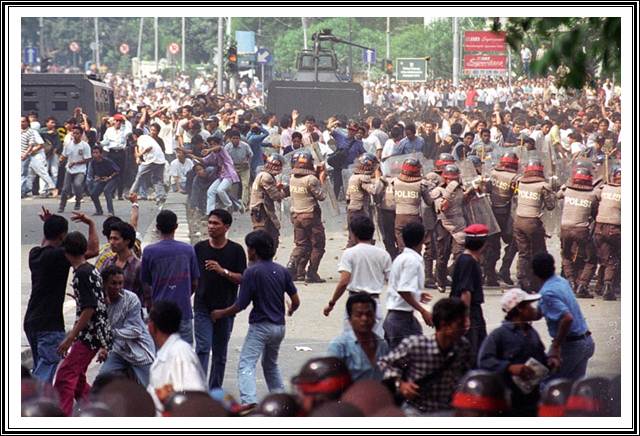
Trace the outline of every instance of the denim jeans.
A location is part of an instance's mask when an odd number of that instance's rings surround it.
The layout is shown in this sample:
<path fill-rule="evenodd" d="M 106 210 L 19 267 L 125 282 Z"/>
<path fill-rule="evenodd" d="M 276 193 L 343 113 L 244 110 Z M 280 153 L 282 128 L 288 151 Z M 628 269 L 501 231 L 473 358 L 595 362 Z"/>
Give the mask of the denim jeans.
<path fill-rule="evenodd" d="M 210 352 L 212 355 L 212 361 L 209 379 L 209 389 L 218 388 L 222 387 L 227 359 L 227 350 L 229 341 L 233 327 L 234 317 L 228 317 L 217 320 L 214 324 L 209 313 L 196 311 L 194 314 L 194 327 L 196 346 L 196 353 L 203 369 L 206 375 L 208 369 Z"/>
<path fill-rule="evenodd" d="M 85 173 L 77 173 L 73 174 L 66 171 L 63 187 L 63 191 L 61 195 L 60 203 L 59 208 L 63 210 L 65 208 L 68 198 L 71 197 L 72 193 L 75 195 L 75 201 L 78 208 L 80 207 L 80 201 L 84 193 L 85 187 Z"/>
<path fill-rule="evenodd" d="M 90 196 L 94 204 L 97 213 L 103 213 L 103 211 L 99 197 L 103 192 L 106 200 L 107 208 L 108 213 L 114 215 L 113 203 L 113 199 L 114 193 L 117 187 L 118 181 L 118 175 L 116 177 L 106 182 L 102 181 L 97 181 L 93 182 L 91 188 L 90 192 Z"/>
<path fill-rule="evenodd" d="M 232 203 L 227 191 L 228 191 L 232 184 L 231 180 L 227 179 L 223 179 L 219 178 L 213 182 L 210 186 L 207 191 L 207 203 L 206 214 L 209 214 L 212 210 L 216 209 L 216 195 L 220 196 L 220 198 L 226 208 L 230 207 Z"/>
<path fill-rule="evenodd" d="M 183 319 L 180 323 L 180 327 L 178 332 L 181 338 L 185 341 L 191 345 L 193 345 L 193 319 Z"/>
<path fill-rule="evenodd" d="M 52 384 L 56 370 L 62 357 L 57 352 L 57 347 L 65 339 L 65 331 L 42 331 L 40 332 L 25 332 L 32 352 L 33 364 L 32 375 L 39 380 Z"/>
<path fill-rule="evenodd" d="M 61 363 L 55 377 L 54 387 L 59 396 L 60 402 L 60 407 L 66 416 L 71 416 L 73 408 L 74 399 L 79 400 L 86 398 L 90 390 L 90 386 L 87 382 L 86 377 L 87 370 L 98 350 L 93 350 L 81 341 L 77 339 L 71 347 L 68 354 Z"/>
<path fill-rule="evenodd" d="M 283 391 L 284 386 L 277 362 L 279 348 L 285 334 L 285 326 L 266 322 L 250 324 L 240 355 L 238 370 L 238 380 L 241 404 L 252 404 L 257 403 L 256 384 L 256 376 L 255 372 L 258 359 L 262 356 L 262 366 L 265 379 L 270 392 Z"/>
<path fill-rule="evenodd" d="M 166 198 L 166 195 L 164 187 L 164 170 L 165 164 L 157 164 L 143 164 L 139 165 L 137 174 L 134 182 L 129 192 L 138 192 L 139 186 L 143 179 L 147 179 L 150 178 L 156 192 L 156 199 L 162 199 Z"/>
<path fill-rule="evenodd" d="M 595 351 L 595 345 L 591 336 L 572 342 L 563 342 L 561 349 L 561 366 L 557 371 L 544 380 L 542 384 L 545 385 L 551 380 L 558 378 L 567 378 L 574 381 L 584 376 L 586 372 L 588 361 L 593 355 Z"/>
<path fill-rule="evenodd" d="M 132 364 L 124 359 L 113 351 L 109 352 L 106 360 L 101 367 L 98 375 L 100 376 L 108 374 L 123 372 L 127 369 L 131 369 L 134 373 L 138 383 L 145 387 L 149 385 L 149 380 L 151 363 L 146 365 L 138 366 Z"/>
<path fill-rule="evenodd" d="M 21 192 L 22 196 L 23 196 L 30 192 L 32 188 L 30 177 L 29 178 L 30 173 L 29 168 L 30 170 L 31 157 L 29 157 L 21 162 Z"/>

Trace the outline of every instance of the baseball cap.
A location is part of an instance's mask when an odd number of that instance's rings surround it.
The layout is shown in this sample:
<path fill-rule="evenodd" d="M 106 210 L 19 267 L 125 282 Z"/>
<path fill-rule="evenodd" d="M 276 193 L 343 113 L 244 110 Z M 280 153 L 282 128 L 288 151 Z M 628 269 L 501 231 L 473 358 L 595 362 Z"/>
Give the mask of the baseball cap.
<path fill-rule="evenodd" d="M 487 237 L 488 233 L 489 233 L 489 229 L 486 225 L 482 224 L 473 224 L 471 225 L 470 225 L 464 229 L 466 236 L 475 237 Z"/>
<path fill-rule="evenodd" d="M 115 120 L 124 121 L 125 119 L 125 118 L 122 114 L 118 113 L 117 113 L 112 116 L 112 118 Z"/>
<path fill-rule="evenodd" d="M 501 301 L 501 305 L 502 309 L 506 314 L 512 310 L 522 302 L 539 300 L 542 296 L 539 294 L 530 294 L 519 288 L 511 288 L 506 291 L 502 296 Z"/>

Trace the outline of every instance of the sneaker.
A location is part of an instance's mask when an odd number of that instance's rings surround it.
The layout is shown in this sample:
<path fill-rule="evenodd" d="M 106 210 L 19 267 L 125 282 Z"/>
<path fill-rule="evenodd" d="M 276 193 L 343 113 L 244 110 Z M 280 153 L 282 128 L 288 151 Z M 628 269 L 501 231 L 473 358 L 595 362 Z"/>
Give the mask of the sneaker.
<path fill-rule="evenodd" d="M 439 286 L 438 284 L 437 289 L 439 293 L 445 293 L 446 291 L 446 287 L 442 286 Z"/>
<path fill-rule="evenodd" d="M 103 212 L 102 211 L 98 211 L 92 214 L 94 215 L 91 216 L 103 216 Z"/>
<path fill-rule="evenodd" d="M 81 209 L 81 205 L 78 203 L 76 203 L 74 207 L 74 211 L 80 211 Z"/>

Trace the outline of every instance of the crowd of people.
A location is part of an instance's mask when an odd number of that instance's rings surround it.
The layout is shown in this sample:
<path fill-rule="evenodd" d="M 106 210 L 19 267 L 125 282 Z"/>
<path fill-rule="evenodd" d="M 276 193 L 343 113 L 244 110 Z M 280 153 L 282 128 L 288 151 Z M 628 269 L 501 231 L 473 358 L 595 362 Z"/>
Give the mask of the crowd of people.
<path fill-rule="evenodd" d="M 511 86 L 501 79 L 467 79 L 458 88 L 443 80 L 417 85 L 364 83 L 366 108 L 355 120 L 339 115 L 320 121 L 310 115 L 265 113 L 260 104 L 260 83 L 245 84 L 235 96 L 217 96 L 205 77 L 168 83 L 156 77 L 140 80 L 110 74 L 106 79 L 116 89 L 116 114 L 101 120 L 90 120 L 80 107 L 62 126 L 49 117 L 42 127 L 35 112 L 22 117 L 22 195 L 60 196 L 58 214 L 42 208 L 44 243 L 29 252 L 32 292 L 23 324 L 35 365 L 23 375 L 23 413 L 28 416 L 62 415 L 275 416 L 552 416 L 619 416 L 619 378 L 585 377 L 595 345 L 576 298 L 594 298 L 591 288 L 605 300 L 615 300 L 620 293 L 621 118 L 620 93 L 609 80 L 578 92 L 555 88 L 554 77 L 518 80 Z M 302 303 L 295 282 L 324 283 L 318 272 L 326 247 L 321 203 L 328 198 L 335 207 L 346 208 L 349 238 L 337 268 L 341 275 L 323 314 L 328 317 L 345 291 L 344 332 L 330 343 L 326 357 L 310 359 L 290 381 L 296 392 L 288 394 L 277 361 L 286 321 Z M 175 240 L 177 215 L 164 207 L 168 188 L 185 196 L 191 216 L 206 221 L 208 238 L 192 246 Z M 249 327 L 237 366 L 239 403 L 222 390 L 234 315 L 250 306 Z M 484 286 L 513 285 L 510 270 L 517 253 L 517 285 L 502 295 L 503 325 L 487 333 L 483 312 Z M 137 234 L 138 200 L 150 199 L 152 191 L 160 210 L 155 221 L 160 240 L 141 249 Z M 272 261 L 279 246 L 281 224 L 277 210 L 283 202 L 289 206 L 295 246 L 285 267 Z M 88 193 L 99 216 L 104 213 L 100 199 L 104 195 L 109 216 L 101 229 L 107 243 L 101 246 L 95 222 L 81 211 L 84 193 Z M 77 319 L 66 334 L 62 309 L 70 267 Z M 242 245 L 229 239 L 234 214 L 249 214 L 253 227 Z M 561 242 L 561 272 L 546 247 L 546 233 L 558 231 Z M 88 225 L 88 235 L 69 231 L 64 207 L 72 196 L 76 202 L 71 219 Z M 544 317 L 553 342 L 546 348 L 530 323 Z M 256 366 L 260 359 L 270 395 L 257 399 Z M 113 201 L 131 201 L 129 223 L 115 216 Z M 86 382 L 87 369 L 96 356 L 102 367 L 92 387 Z M 451 293 L 428 310 L 429 288 Z M 114 390 L 126 391 L 135 402 L 114 405 Z M 426 336 L 414 312 L 435 332 Z M 377 230 L 384 248 L 374 245 Z M 504 248 L 500 272 L 494 270 Z M 386 285 L 387 303 L 379 301 Z"/>

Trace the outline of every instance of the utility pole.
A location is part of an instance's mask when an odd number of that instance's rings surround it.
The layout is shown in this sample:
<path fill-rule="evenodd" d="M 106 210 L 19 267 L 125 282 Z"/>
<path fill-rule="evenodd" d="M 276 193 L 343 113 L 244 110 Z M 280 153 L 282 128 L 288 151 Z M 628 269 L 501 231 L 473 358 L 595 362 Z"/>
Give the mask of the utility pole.
<path fill-rule="evenodd" d="M 40 59 L 42 59 L 46 57 L 44 47 L 44 21 L 43 17 L 40 17 L 39 21 L 40 39 L 39 45 Z"/>
<path fill-rule="evenodd" d="M 223 53 L 224 25 L 222 17 L 218 17 L 218 48 L 217 71 L 217 94 L 223 94 Z"/>
<path fill-rule="evenodd" d="M 460 54 L 459 39 L 458 35 L 459 31 L 459 25 L 457 17 L 453 17 L 453 86 L 457 88 L 459 81 L 459 74 Z"/>
<path fill-rule="evenodd" d="M 142 37 L 143 33 L 144 17 L 141 17 L 140 19 L 139 32 L 138 39 L 137 56 L 140 61 L 141 61 L 141 53 Z"/>
<path fill-rule="evenodd" d="M 387 17 L 386 28 L 386 58 L 387 60 L 391 60 L 390 53 L 390 17 Z M 387 87 L 390 83 L 390 77 L 388 73 L 386 76 Z"/>
<path fill-rule="evenodd" d="M 95 39 L 96 51 L 95 49 L 96 57 L 96 66 L 98 73 L 100 69 L 100 47 L 99 40 L 98 23 L 98 19 L 96 16 L 94 19 Z"/>
<path fill-rule="evenodd" d="M 353 78 L 353 55 L 352 50 L 353 46 L 349 45 L 349 53 L 348 51 L 349 59 L 349 76 Z M 353 18 L 350 17 L 348 20 L 348 24 L 349 40 L 350 44 L 352 41 L 352 24 Z"/>
<path fill-rule="evenodd" d="M 186 39 L 185 37 L 186 19 L 187 18 L 183 17 L 182 16 L 182 62 L 182 66 L 181 68 L 184 73 L 185 69 L 186 45 L 185 43 Z"/>
<path fill-rule="evenodd" d="M 308 49 L 307 36 L 307 27 L 308 23 L 307 19 L 303 17 L 302 19 L 303 33 L 303 37 L 304 49 L 306 50 Z"/>
<path fill-rule="evenodd" d="M 226 31 L 227 37 L 231 37 L 232 27 L 232 17 L 228 17 L 227 20 L 227 27 Z"/>
<path fill-rule="evenodd" d="M 157 72 L 159 67 L 158 50 L 158 17 L 154 17 L 154 42 L 155 40 L 154 46 L 155 72 Z"/>

